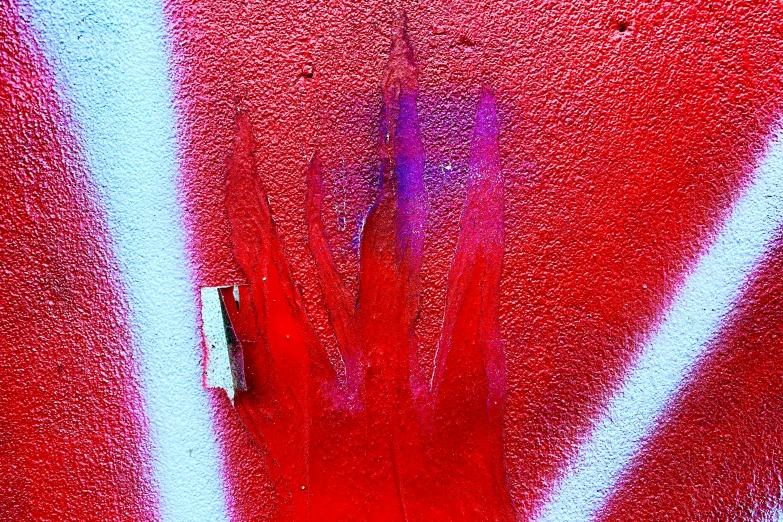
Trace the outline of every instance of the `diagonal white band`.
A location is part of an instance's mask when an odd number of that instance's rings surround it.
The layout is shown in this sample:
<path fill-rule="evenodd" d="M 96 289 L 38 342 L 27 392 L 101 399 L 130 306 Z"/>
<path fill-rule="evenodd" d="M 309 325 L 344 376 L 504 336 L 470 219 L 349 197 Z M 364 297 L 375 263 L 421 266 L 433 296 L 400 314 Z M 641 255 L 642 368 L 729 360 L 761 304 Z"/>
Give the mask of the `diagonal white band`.
<path fill-rule="evenodd" d="M 161 516 L 164 521 L 228 521 L 222 482 L 220 458 L 206 391 L 202 387 L 201 340 L 197 325 L 196 297 L 187 260 L 177 195 L 176 126 L 162 7 L 157 1 L 129 0 L 33 1 L 22 8 L 39 34 L 48 60 L 54 67 L 59 89 L 76 123 L 94 182 L 101 194 L 128 301 L 136 352 L 140 360 L 142 393 L 149 425 L 154 487 L 158 492 Z"/>
<path fill-rule="evenodd" d="M 730 311 L 750 273 L 762 258 L 768 244 L 783 221 L 783 132 L 777 131 L 769 140 L 766 153 L 745 193 L 740 197 L 715 241 L 698 262 L 639 358 L 610 402 L 607 412 L 596 424 L 589 439 L 583 444 L 539 518 L 539 522 L 590 521 L 608 497 L 621 474 L 657 423 L 665 407 L 676 394 L 681 383 L 717 332 L 725 315 Z"/>

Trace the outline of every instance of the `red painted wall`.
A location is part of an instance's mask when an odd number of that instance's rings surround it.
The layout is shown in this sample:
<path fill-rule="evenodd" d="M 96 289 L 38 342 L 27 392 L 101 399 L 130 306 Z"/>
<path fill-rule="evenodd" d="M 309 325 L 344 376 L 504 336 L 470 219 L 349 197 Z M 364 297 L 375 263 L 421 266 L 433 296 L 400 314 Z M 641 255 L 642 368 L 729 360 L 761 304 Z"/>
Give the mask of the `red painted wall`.
<path fill-rule="evenodd" d="M 741 2 L 651 3 L 506 2 L 481 4 L 456 2 L 406 3 L 421 85 L 418 106 L 427 161 L 424 178 L 431 205 L 422 273 L 422 312 L 417 327 L 422 365 L 431 370 L 444 310 L 446 278 L 457 236 L 474 111 L 480 86 L 489 83 L 498 93 L 505 192 L 506 253 L 501 302 L 502 329 L 508 361 L 509 389 L 506 429 L 510 489 L 522 520 L 530 515 L 631 361 L 698 254 L 714 234 L 750 173 L 780 102 L 780 31 L 778 7 Z M 327 330 L 324 304 L 305 245 L 305 160 L 317 149 L 326 171 L 325 221 L 341 275 L 356 289 L 359 229 L 373 197 L 380 164 L 374 142 L 380 108 L 379 86 L 389 46 L 388 30 L 396 7 L 386 4 L 172 2 L 169 6 L 179 77 L 179 104 L 189 132 L 184 151 L 183 188 L 191 207 L 192 247 L 204 284 L 226 284 L 241 280 L 231 259 L 228 223 L 220 203 L 237 104 L 246 109 L 258 144 L 254 155 L 285 249 L 317 330 Z M 237 483 L 238 509 L 249 516 L 256 501 Z M 735 475 L 727 490 L 743 489 L 744 479 Z"/>
<path fill-rule="evenodd" d="M 116 267 L 104 217 L 97 201 L 96 191 L 85 174 L 85 161 L 67 112 L 58 99 L 49 65 L 44 61 L 30 28 L 6 3 L 0 9 L 0 31 L 3 41 L 0 51 L 0 201 L 0 283 L 4 289 L 0 317 L 0 520 L 153 520 L 157 512 L 147 466 L 148 448 L 136 382 L 137 370 L 130 341 L 124 299 L 115 274 Z"/>
<path fill-rule="evenodd" d="M 429 203 L 420 273 L 421 299 L 414 326 L 422 372 L 433 373 L 447 306 L 447 292 L 469 187 L 471 145 L 482 86 L 490 86 L 497 97 L 499 163 L 503 178 L 504 256 L 497 305 L 508 383 L 502 431 L 507 491 L 517 520 L 534 520 L 590 430 L 749 183 L 781 114 L 783 59 L 782 5 L 741 0 L 678 2 L 461 1 L 403 2 L 418 78 L 416 107 L 424 156 L 423 184 Z M 359 294 L 364 220 L 376 200 L 385 151 L 378 138 L 394 18 L 401 5 L 384 2 L 168 0 L 164 8 L 177 125 L 183 228 L 197 286 L 260 285 L 247 266 L 273 251 L 284 287 L 274 299 L 296 301 L 294 317 L 279 317 L 243 337 L 246 342 L 282 334 L 285 320 L 320 339 L 327 357 L 336 360 L 341 339 L 329 321 L 336 293 L 321 284 L 308 223 L 308 164 L 316 150 L 321 164 L 323 229 L 349 301 Z M 158 500 L 124 294 L 101 203 L 90 181 L 78 132 L 35 35 L 14 4 L 0 11 L 0 164 L 2 181 L 0 251 L 3 297 L 0 319 L 0 520 L 159 520 Z M 734 310 L 597 517 L 602 520 L 757 520 L 780 503 L 782 448 L 779 242 L 774 244 L 755 270 Z M 228 509 L 235 521 L 303 519 L 286 481 L 297 474 L 276 468 L 253 399 L 237 398 L 236 408 L 220 390 L 209 390 Z M 337 492 L 313 520 L 340 520 L 348 512 L 357 520 L 397 520 L 396 500 L 365 498 L 341 507 Z M 502 498 L 493 514 L 465 514 L 482 503 L 454 493 L 453 513 L 429 515 L 432 520 L 480 520 L 509 516 Z M 250 188 L 227 198 L 227 177 L 265 194 L 243 218 Z M 232 226 L 266 220 L 253 237 L 232 238 Z M 339 491 L 367 491 L 373 481 L 363 477 Z M 242 252 L 255 236 L 268 243 Z M 369 461 L 357 463 L 356 472 L 376 467 Z M 248 364 L 251 371 L 264 369 L 264 360 Z M 446 430 L 445 444 L 461 438 Z M 424 507 L 406 517 L 427 516 Z M 397 412 L 387 405 L 377 416 Z M 350 478 L 350 468 L 333 473 Z"/>

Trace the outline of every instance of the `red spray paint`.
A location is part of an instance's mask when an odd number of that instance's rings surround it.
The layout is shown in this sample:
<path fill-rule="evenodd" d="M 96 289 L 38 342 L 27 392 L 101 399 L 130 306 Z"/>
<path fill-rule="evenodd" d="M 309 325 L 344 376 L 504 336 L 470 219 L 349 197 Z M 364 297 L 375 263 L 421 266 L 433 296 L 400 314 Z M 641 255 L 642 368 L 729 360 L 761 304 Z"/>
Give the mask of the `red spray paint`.
<path fill-rule="evenodd" d="M 531 518 L 681 284 L 686 272 L 717 229 L 752 171 L 753 161 L 780 106 L 780 6 L 728 2 L 692 4 L 675 8 L 665 3 L 511 2 L 500 4 L 453 1 L 407 4 L 420 81 L 417 105 L 426 157 L 422 179 L 430 200 L 421 271 L 421 314 L 415 328 L 422 369 L 433 369 L 446 305 L 446 284 L 458 235 L 478 84 L 489 83 L 496 88 L 501 126 L 500 149 L 505 181 L 504 225 L 506 248 L 500 299 L 501 332 L 508 360 L 508 394 L 505 420 L 506 456 L 512 497 L 521 519 Z M 185 199 L 193 203 L 191 225 L 193 253 L 204 285 L 242 281 L 232 259 L 229 226 L 223 212 L 225 158 L 233 139 L 235 96 L 242 95 L 256 140 L 255 156 L 293 275 L 310 318 L 333 359 L 338 340 L 330 335 L 328 298 L 321 293 L 316 263 L 305 245 L 308 236 L 305 167 L 316 143 L 324 170 L 324 229 L 333 248 L 335 269 L 354 292 L 359 283 L 358 229 L 374 196 L 380 159 L 374 139 L 379 109 L 377 91 L 389 47 L 387 30 L 395 9 L 382 2 L 347 4 L 248 1 L 240 4 L 206 1 L 196 4 L 174 1 L 169 4 L 179 86 L 179 102 L 188 132 L 183 141 L 183 187 Z M 233 494 L 243 513 L 253 513 L 262 500 L 237 485 Z"/>
<path fill-rule="evenodd" d="M 56 94 L 51 73 L 35 43 L 35 38 L 12 4 L 0 6 L 0 72 L 0 216 L 0 285 L 3 290 L 0 311 L 0 520 L 71 521 L 136 521 L 157 519 L 155 492 L 150 480 L 145 433 L 128 323 L 103 216 L 98 208 L 95 188 L 89 185 L 85 162 L 70 128 L 67 111 Z"/>
<path fill-rule="evenodd" d="M 486 90 L 479 101 L 470 165 L 470 180 L 456 256 L 452 266 L 445 327 L 435 377 L 425 376 L 419 367 L 414 324 L 419 311 L 420 275 L 427 204 L 422 182 L 424 157 L 416 109 L 417 71 L 402 19 L 398 22 L 384 82 L 379 147 L 382 160 L 379 193 L 363 227 L 358 297 L 354 301 L 337 274 L 322 222 L 322 168 L 316 156 L 308 166 L 310 242 L 344 364 L 342 373 L 335 370 L 311 326 L 285 260 L 253 159 L 254 143 L 245 112 L 238 114 L 236 142 L 229 169 L 226 201 L 236 258 L 250 285 L 240 289 L 238 304 L 230 288 L 221 294 L 243 351 L 248 391 L 236 392 L 235 407 L 259 445 L 268 450 L 276 485 L 288 502 L 283 516 L 296 520 L 513 520 L 504 467 L 502 417 L 505 398 L 505 369 L 498 324 L 499 279 L 503 255 L 503 200 L 495 98 Z"/>
<path fill-rule="evenodd" d="M 462 0 L 409 3 L 410 38 L 417 51 L 419 92 L 378 95 L 388 51 L 388 26 L 396 8 L 385 2 L 171 0 L 168 7 L 182 136 L 182 187 L 194 259 L 202 285 L 242 282 L 256 263 L 274 278 L 252 300 L 259 303 L 248 329 L 272 332 L 269 353 L 255 349 L 256 388 L 270 393 L 238 402 L 246 423 L 268 447 L 267 459 L 252 441 L 226 398 L 214 394 L 235 520 L 290 518 L 303 507 L 322 517 L 375 505 L 375 517 L 400 517 L 402 501 L 418 514 L 427 508 L 420 495 L 432 496 L 439 516 L 465 519 L 478 494 L 495 500 L 480 507 L 504 515 L 506 500 L 491 479 L 500 470 L 494 399 L 506 388 L 505 462 L 519 519 L 530 519 L 614 388 L 746 181 L 773 116 L 780 111 L 781 7 L 777 3 L 699 2 L 676 6 L 666 2 L 470 2 Z M 0 318 L 3 359 L 0 402 L 3 418 L 0 514 L 16 519 L 156 519 L 126 320 L 96 198 L 82 176 L 85 169 L 48 72 L 13 5 L 2 14 L 2 168 L 4 232 L 0 256 L 6 296 Z M 777 431 L 776 253 L 761 268 L 741 307 L 603 514 L 610 520 L 750 518 L 773 502 L 780 459 Z M 505 191 L 503 231 L 505 254 L 500 296 L 487 292 L 497 274 L 498 200 L 492 147 L 471 161 L 470 137 L 492 144 L 493 126 L 474 122 L 482 82 L 496 87 Z M 392 340 L 375 331 L 369 371 L 362 335 L 375 324 L 353 306 L 360 281 L 380 279 L 385 265 L 395 281 L 385 281 L 390 302 L 366 300 L 369 309 L 395 307 Z M 246 236 L 259 256 L 234 248 L 225 207 L 225 158 L 235 141 L 232 179 L 258 229 Z M 365 229 L 361 260 L 357 231 L 376 195 L 380 161 L 391 162 L 398 151 L 411 193 L 388 192 L 376 204 L 375 250 Z M 415 105 L 420 128 L 407 116 L 407 145 L 377 147 L 378 112 L 391 104 L 387 128 Z M 471 314 L 477 301 L 490 312 L 497 305 L 509 379 L 503 387 L 493 313 Z M 370 468 L 343 441 L 356 441 L 384 465 Z M 451 429 L 464 433 L 478 451 L 466 457 Z M 264 426 L 281 417 L 295 428 L 287 432 Z M 418 373 L 435 375 L 436 400 Z M 469 168 L 483 162 L 487 178 L 473 178 Z M 444 463 L 417 478 L 423 461 Z M 288 333 L 295 356 L 278 349 Z M 244 115 L 235 119 L 236 97 L 243 99 Z M 388 346 L 408 346 L 408 361 Z M 375 251 L 376 269 L 360 265 Z M 401 333 L 419 307 L 412 332 Z M 310 480 L 297 492 L 287 484 Z M 305 169 L 316 144 L 320 155 Z M 259 176 L 271 202 L 260 196 Z M 319 449 L 303 458 L 302 446 Z M 469 223 L 483 223 L 475 236 Z"/>

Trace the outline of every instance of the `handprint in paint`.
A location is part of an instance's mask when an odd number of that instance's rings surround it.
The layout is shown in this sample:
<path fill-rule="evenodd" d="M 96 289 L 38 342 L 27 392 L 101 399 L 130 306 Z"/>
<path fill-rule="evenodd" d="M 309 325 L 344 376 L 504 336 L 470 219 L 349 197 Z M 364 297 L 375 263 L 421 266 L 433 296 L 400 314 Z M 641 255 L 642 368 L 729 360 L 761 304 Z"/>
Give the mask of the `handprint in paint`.
<path fill-rule="evenodd" d="M 281 520 L 506 521 L 514 519 L 505 473 L 502 424 L 506 386 L 506 372 L 498 319 L 499 283 L 504 250 L 503 197 L 495 97 L 484 88 L 477 109 L 470 158 L 467 197 L 461 218 L 459 237 L 449 276 L 446 309 L 433 375 L 424 375 L 419 365 L 415 325 L 420 306 L 420 277 L 428 204 L 422 180 L 425 159 L 416 108 L 417 70 L 402 14 L 395 25 L 389 62 L 382 84 L 379 150 L 381 161 L 380 188 L 362 229 L 358 297 L 353 297 L 339 277 L 324 231 L 321 212 L 323 198 L 322 169 L 317 153 L 308 164 L 307 216 L 309 240 L 343 365 L 337 370 L 312 327 L 286 261 L 254 159 L 254 142 L 248 115 L 240 110 L 237 118 L 235 144 L 228 170 L 226 198 L 234 255 L 247 280 L 236 297 L 230 288 L 221 290 L 222 304 L 243 358 L 245 390 L 237 390 L 234 405 L 245 426 L 268 456 L 269 466 L 285 504 L 279 508 Z"/>

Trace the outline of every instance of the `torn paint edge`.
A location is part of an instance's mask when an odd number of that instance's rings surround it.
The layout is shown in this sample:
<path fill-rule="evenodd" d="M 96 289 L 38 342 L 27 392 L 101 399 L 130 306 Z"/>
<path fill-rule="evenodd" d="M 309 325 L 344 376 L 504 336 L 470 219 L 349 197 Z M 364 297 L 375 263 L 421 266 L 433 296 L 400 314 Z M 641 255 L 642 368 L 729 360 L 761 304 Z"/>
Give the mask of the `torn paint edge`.
<path fill-rule="evenodd" d="M 223 389 L 233 404 L 235 394 L 237 390 L 245 390 L 244 367 L 241 346 L 231 326 L 219 291 L 225 288 L 233 288 L 233 295 L 238 298 L 238 287 L 233 287 L 204 287 L 200 289 L 202 321 L 202 328 L 205 344 L 204 384 L 208 388 Z"/>

